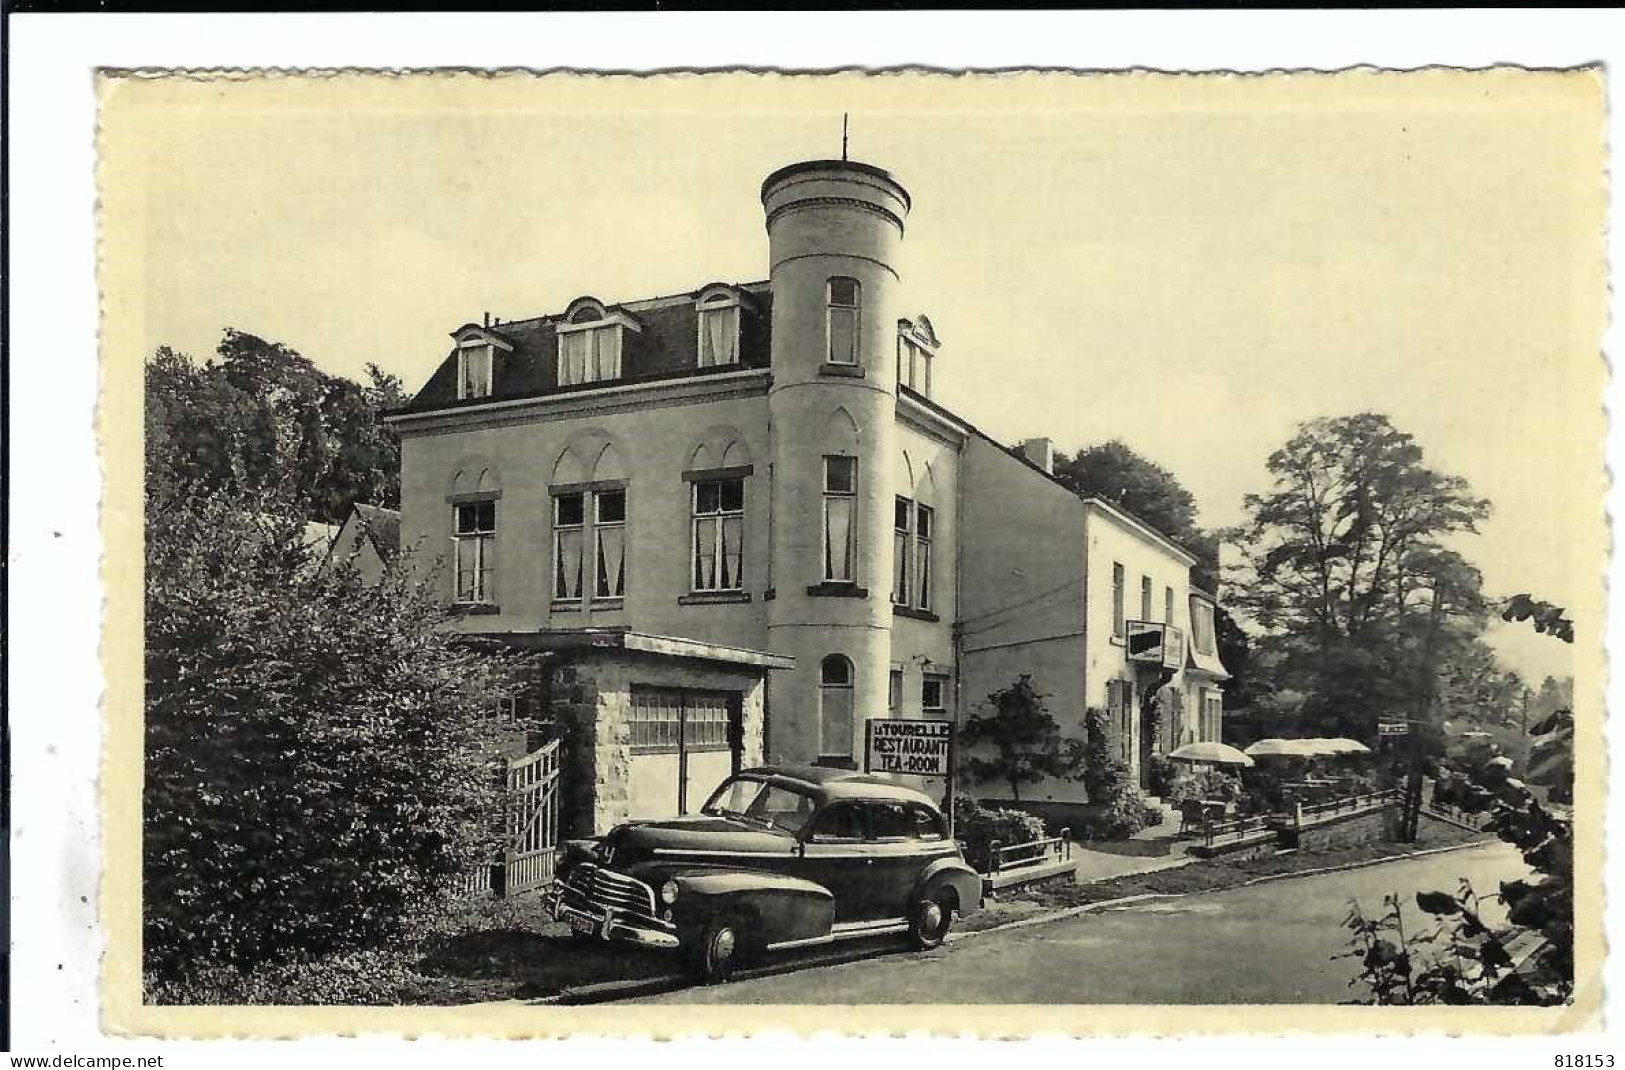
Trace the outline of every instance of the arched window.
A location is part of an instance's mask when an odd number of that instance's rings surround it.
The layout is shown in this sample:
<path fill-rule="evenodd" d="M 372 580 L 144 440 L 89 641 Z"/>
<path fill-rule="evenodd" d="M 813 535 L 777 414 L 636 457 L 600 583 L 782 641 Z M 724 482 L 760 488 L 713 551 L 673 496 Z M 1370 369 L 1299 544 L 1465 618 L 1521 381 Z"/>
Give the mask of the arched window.
<path fill-rule="evenodd" d="M 697 313 L 698 325 L 698 367 L 710 367 L 737 364 L 739 357 L 740 310 L 738 298 L 726 291 L 718 291 L 701 298 Z"/>
<path fill-rule="evenodd" d="M 460 344 L 458 350 L 458 400 L 465 400 L 489 397 L 492 392 L 492 344 L 480 339 L 472 339 Z"/>
<path fill-rule="evenodd" d="M 495 605 L 497 503 L 501 496 L 501 480 L 495 468 L 482 460 L 470 458 L 464 460 L 452 479 L 446 500 L 451 506 L 453 601 L 459 605 Z"/>
<path fill-rule="evenodd" d="M 819 752 L 821 761 L 830 762 L 851 763 L 853 748 L 854 698 L 854 674 L 852 662 L 841 654 L 830 654 L 823 658 L 820 665 L 819 714 Z"/>
<path fill-rule="evenodd" d="M 565 386 L 620 379 L 622 374 L 623 331 L 641 329 L 636 320 L 619 310 L 607 309 L 594 299 L 580 298 L 567 310 L 563 322 L 554 326 L 558 342 L 557 385 Z"/>
<path fill-rule="evenodd" d="M 828 363 L 854 366 L 860 362 L 860 348 L 859 335 L 861 290 L 857 280 L 845 277 L 829 278 L 827 285 L 827 313 Z"/>

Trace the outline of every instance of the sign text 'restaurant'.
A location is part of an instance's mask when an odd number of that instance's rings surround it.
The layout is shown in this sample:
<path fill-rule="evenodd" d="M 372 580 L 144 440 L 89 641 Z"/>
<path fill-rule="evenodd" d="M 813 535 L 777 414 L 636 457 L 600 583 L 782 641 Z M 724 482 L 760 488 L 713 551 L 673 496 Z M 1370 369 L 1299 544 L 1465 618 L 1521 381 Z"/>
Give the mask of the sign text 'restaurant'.
<path fill-rule="evenodd" d="M 871 718 L 867 722 L 866 770 L 871 772 L 896 773 L 934 777 L 948 775 L 953 727 L 950 721 L 934 720 Z"/>

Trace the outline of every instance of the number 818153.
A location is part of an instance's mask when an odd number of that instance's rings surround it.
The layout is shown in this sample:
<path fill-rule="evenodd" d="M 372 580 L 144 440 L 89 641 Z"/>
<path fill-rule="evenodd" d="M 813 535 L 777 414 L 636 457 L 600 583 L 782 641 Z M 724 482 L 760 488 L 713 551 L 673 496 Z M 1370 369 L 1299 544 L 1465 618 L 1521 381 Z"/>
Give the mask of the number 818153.
<path fill-rule="evenodd" d="M 1614 1054 L 1559 1054 L 1554 1057 L 1554 1067 L 1558 1070 L 1610 1070 L 1615 1064 Z"/>

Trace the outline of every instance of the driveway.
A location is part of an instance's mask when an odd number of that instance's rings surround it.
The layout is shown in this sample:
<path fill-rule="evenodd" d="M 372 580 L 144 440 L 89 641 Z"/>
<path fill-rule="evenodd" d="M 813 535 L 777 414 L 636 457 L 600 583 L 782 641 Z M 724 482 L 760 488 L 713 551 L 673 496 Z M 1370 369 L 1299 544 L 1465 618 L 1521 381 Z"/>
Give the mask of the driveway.
<path fill-rule="evenodd" d="M 1247 888 L 1132 904 L 1027 927 L 990 932 L 959 941 L 933 953 L 892 955 L 744 980 L 720 986 L 686 988 L 632 1002 L 778 1004 L 1045 1003 L 1337 1003 L 1348 999 L 1356 968 L 1352 960 L 1332 960 L 1348 935 L 1341 925 L 1352 897 L 1370 913 L 1380 910 L 1384 894 L 1398 893 L 1405 904 L 1407 922 L 1421 924 L 1413 894 L 1420 890 L 1456 890 L 1458 878 L 1467 877 L 1482 896 L 1493 895 L 1500 883 L 1529 873 L 1515 849 L 1498 843 L 1341 872 L 1274 881 Z M 1484 914 L 1492 924 L 1503 919 L 1498 903 L 1485 902 Z"/>

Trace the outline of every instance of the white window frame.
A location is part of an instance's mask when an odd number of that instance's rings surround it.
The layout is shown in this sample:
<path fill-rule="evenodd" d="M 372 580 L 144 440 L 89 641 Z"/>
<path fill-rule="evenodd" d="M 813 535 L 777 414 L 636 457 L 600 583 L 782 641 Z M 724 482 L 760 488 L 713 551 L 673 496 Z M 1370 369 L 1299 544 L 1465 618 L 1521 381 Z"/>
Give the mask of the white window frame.
<path fill-rule="evenodd" d="M 691 486 L 689 581 L 691 593 L 708 593 L 738 591 L 744 590 L 743 566 L 744 562 L 744 530 L 745 476 L 736 476 L 711 479 L 695 479 Z M 720 584 L 724 573 L 726 520 L 738 518 L 740 530 L 739 564 L 732 585 Z M 700 527 L 703 522 L 713 522 L 716 527 L 716 536 L 712 548 L 712 576 L 720 582 L 713 586 L 701 586 L 699 563 Z M 718 485 L 717 510 L 701 514 L 699 503 L 700 488 L 707 485 Z M 722 485 L 734 482 L 740 484 L 740 505 L 736 510 L 723 507 Z"/>
<path fill-rule="evenodd" d="M 627 523 L 630 500 L 626 487 L 604 487 L 593 491 L 590 496 L 592 504 L 592 534 L 593 560 L 591 597 L 594 602 L 621 602 L 625 596 L 629 574 L 628 560 L 630 548 Z M 601 589 L 598 582 L 601 570 L 607 583 L 612 582 L 605 568 L 603 536 L 606 531 L 619 531 L 621 535 L 620 591 L 608 591 Z M 622 500 L 622 519 L 618 521 L 605 521 L 602 516 L 603 499 L 609 495 L 620 495 Z"/>
<path fill-rule="evenodd" d="M 494 346 L 486 340 L 459 343 L 458 349 L 457 394 L 458 401 L 490 397 L 494 391 Z M 471 388 L 470 371 L 470 361 L 483 357 L 484 365 L 484 392 L 476 392 Z"/>
<path fill-rule="evenodd" d="M 453 503 L 453 600 L 456 605 L 487 605 L 492 603 L 495 583 L 496 502 L 493 498 Z M 491 526 L 465 532 L 461 530 L 462 509 L 468 508 L 477 509 L 484 504 L 491 507 Z M 462 577 L 465 570 L 473 573 L 473 586 L 465 599 Z M 470 568 L 465 569 L 466 555 L 471 555 L 473 560 Z"/>
<path fill-rule="evenodd" d="M 823 551 L 823 580 L 828 583 L 856 584 L 858 580 L 857 572 L 858 554 L 858 487 L 860 475 L 857 458 L 843 455 L 824 455 L 823 460 L 823 503 L 820 544 Z M 846 535 L 845 560 L 845 576 L 832 576 L 834 560 L 831 553 L 830 538 L 830 501 L 839 498 L 848 500 L 850 511 Z M 830 489 L 830 463 L 833 459 L 851 464 L 852 478 L 850 491 L 834 491 Z"/>
<path fill-rule="evenodd" d="M 897 383 L 927 397 L 932 395 L 933 360 L 937 354 L 937 346 L 927 333 L 907 320 L 900 320 L 897 339 Z"/>
<path fill-rule="evenodd" d="M 915 607 L 923 611 L 930 611 L 932 607 L 932 592 L 934 564 L 933 543 L 935 539 L 937 518 L 934 507 L 915 501 L 913 511 L 913 539 L 914 545 L 912 561 Z M 929 518 L 929 524 L 922 524 L 920 520 Z"/>
<path fill-rule="evenodd" d="M 949 678 L 946 674 L 934 673 L 927 673 L 922 675 L 921 688 L 921 709 L 923 714 L 942 713 L 947 712 L 947 694 L 949 686 Z M 937 704 L 933 705 L 928 702 L 928 686 L 934 683 L 938 686 Z"/>
<path fill-rule="evenodd" d="M 718 291 L 701 297 L 696 308 L 697 334 L 696 367 L 723 367 L 740 364 L 741 355 L 742 307 L 738 297 L 725 291 Z M 706 361 L 708 331 L 707 320 L 711 315 L 731 311 L 732 329 L 732 359 L 728 361 Z"/>
<path fill-rule="evenodd" d="M 632 317 L 618 310 L 604 309 L 594 302 L 579 305 L 562 320 L 554 325 L 556 340 L 556 385 L 561 386 L 582 385 L 590 383 L 619 381 L 625 377 L 626 332 L 641 333 L 641 327 Z M 566 379 L 565 338 L 587 332 L 601 332 L 614 339 L 613 366 L 606 374 L 602 366 L 601 340 L 589 335 L 588 351 L 584 358 L 581 379 Z M 592 311 L 597 318 L 574 321 L 584 311 Z"/>
<path fill-rule="evenodd" d="M 862 365 L 862 283 L 853 276 L 831 276 L 826 281 L 826 334 L 825 359 L 829 364 L 850 367 Z M 851 360 L 837 360 L 833 345 L 835 336 L 833 325 L 837 310 L 852 317 L 852 346 Z M 854 302 L 850 305 L 836 305 L 833 299 L 833 287 L 838 280 L 852 283 L 854 290 Z"/>
<path fill-rule="evenodd" d="M 894 522 L 893 529 L 894 563 L 891 597 L 894 605 L 912 607 L 915 601 L 914 576 L 915 503 L 912 499 L 899 495 L 894 499 Z M 904 526 L 898 527 L 895 522 L 896 513 L 900 510 L 904 517 Z"/>
<path fill-rule="evenodd" d="M 562 493 L 554 493 L 551 497 L 552 517 L 552 543 L 551 564 L 552 582 L 550 590 L 552 602 L 578 604 L 585 601 L 590 587 L 586 573 L 588 550 L 588 526 L 587 521 L 591 495 L 584 491 L 570 491 Z M 560 592 L 562 557 L 562 536 L 568 532 L 579 532 L 581 536 L 577 561 L 576 593 L 572 595 Z M 563 524 L 560 519 L 560 504 L 567 498 L 579 498 L 581 505 L 581 521 L 571 524 Z"/>
<path fill-rule="evenodd" d="M 1198 653 L 1211 655 L 1216 653 L 1216 607 L 1202 599 L 1193 596 L 1190 600 L 1192 643 Z"/>

